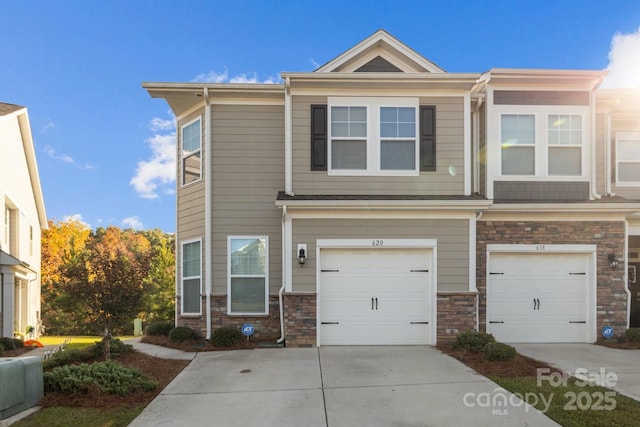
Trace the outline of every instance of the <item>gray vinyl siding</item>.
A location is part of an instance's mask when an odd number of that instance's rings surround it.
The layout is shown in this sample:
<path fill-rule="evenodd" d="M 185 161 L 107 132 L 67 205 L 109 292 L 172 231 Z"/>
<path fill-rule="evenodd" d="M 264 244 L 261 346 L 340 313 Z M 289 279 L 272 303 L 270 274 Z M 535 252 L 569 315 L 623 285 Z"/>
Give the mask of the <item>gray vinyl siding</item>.
<path fill-rule="evenodd" d="M 294 292 L 316 292 L 316 239 L 394 239 L 406 238 L 437 239 L 438 264 L 437 291 L 442 292 L 468 291 L 469 277 L 469 220 L 447 219 L 399 219 L 395 220 L 377 219 L 293 219 L 292 247 L 295 252 L 298 243 L 307 243 L 308 261 L 304 267 L 298 267 L 294 254 L 292 283 Z"/>
<path fill-rule="evenodd" d="M 596 131 L 594 144 L 596 144 L 595 151 L 596 149 L 596 175 L 591 179 L 595 179 L 596 188 L 596 192 L 600 194 L 605 194 L 605 186 L 606 182 L 605 175 L 605 170 L 606 138 L 606 114 L 596 114 Z"/>
<path fill-rule="evenodd" d="M 327 171 L 311 171 L 310 164 L 310 104 L 327 104 L 327 97 L 293 96 L 293 189 L 295 193 L 308 195 L 347 194 L 372 195 L 376 194 L 393 195 L 464 195 L 464 110 L 463 97 L 438 97 L 420 98 L 420 105 L 436 105 L 436 160 L 437 170 L 433 172 L 421 172 L 419 176 L 405 177 L 383 176 L 329 176 Z M 454 166 L 457 172 L 454 176 L 449 173 L 449 166 Z"/>
<path fill-rule="evenodd" d="M 213 180 L 212 203 L 212 222 L 213 254 L 212 270 L 213 280 L 213 293 L 223 294 L 227 292 L 227 238 L 231 235 L 254 236 L 269 236 L 269 293 L 277 293 L 281 285 L 281 223 L 282 213 L 275 205 L 276 194 L 284 188 L 284 108 L 279 106 L 215 105 L 212 108 L 212 137 L 213 145 L 212 166 Z"/>
<path fill-rule="evenodd" d="M 586 91 L 547 91 L 495 90 L 493 96 L 495 105 L 571 105 L 586 106 L 590 105 L 590 92 Z"/>

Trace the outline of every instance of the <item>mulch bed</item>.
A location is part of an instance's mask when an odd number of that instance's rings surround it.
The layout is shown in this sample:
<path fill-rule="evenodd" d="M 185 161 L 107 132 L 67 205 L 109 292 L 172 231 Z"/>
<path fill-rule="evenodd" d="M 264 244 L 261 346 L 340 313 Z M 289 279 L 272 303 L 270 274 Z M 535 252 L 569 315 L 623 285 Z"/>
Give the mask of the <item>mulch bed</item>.
<path fill-rule="evenodd" d="M 623 342 L 619 342 L 615 340 L 600 340 L 595 344 L 599 345 L 612 348 L 623 349 L 633 350 L 640 349 L 640 342 L 633 342 L 629 341 Z"/>
<path fill-rule="evenodd" d="M 27 352 L 28 353 L 35 349 L 36 347 L 27 346 L 25 347 L 18 348 L 14 350 L 6 350 L 3 352 L 2 357 L 12 357 L 23 356 L 28 356 Z"/>
<path fill-rule="evenodd" d="M 253 349 L 259 346 L 261 342 L 276 342 L 277 338 L 270 337 L 257 339 L 252 336 L 250 340 L 245 339 L 236 346 L 228 347 L 216 347 L 210 342 L 201 340 L 197 341 L 193 340 L 178 343 L 170 341 L 167 336 L 143 336 L 140 341 L 143 343 L 158 345 L 190 352 L 199 351 L 225 351 L 232 350 Z"/>

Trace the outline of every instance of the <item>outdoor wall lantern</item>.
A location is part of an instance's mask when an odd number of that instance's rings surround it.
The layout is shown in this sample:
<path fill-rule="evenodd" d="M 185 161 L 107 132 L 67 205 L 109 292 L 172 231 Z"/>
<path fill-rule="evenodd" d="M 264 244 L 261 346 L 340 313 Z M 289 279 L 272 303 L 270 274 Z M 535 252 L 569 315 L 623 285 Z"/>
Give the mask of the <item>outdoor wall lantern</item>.
<path fill-rule="evenodd" d="M 306 252 L 304 247 L 299 247 L 298 252 L 298 262 L 301 267 L 302 267 L 305 265 L 306 261 Z"/>
<path fill-rule="evenodd" d="M 614 253 L 610 253 L 608 256 L 608 259 L 609 265 L 612 270 L 617 268 L 619 262 Z"/>

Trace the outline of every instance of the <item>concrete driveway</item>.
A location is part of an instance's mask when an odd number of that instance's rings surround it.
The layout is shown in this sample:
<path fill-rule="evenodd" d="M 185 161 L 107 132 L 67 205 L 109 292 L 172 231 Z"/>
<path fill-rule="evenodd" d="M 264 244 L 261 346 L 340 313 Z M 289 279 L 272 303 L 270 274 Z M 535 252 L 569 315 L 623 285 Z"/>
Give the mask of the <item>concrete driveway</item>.
<path fill-rule="evenodd" d="M 190 364 L 143 412 L 130 426 L 147 426 L 331 426 L 544 426 L 557 425 L 533 408 L 452 358 L 431 347 L 412 346 L 408 347 L 340 347 L 265 349 L 200 353 Z"/>
<path fill-rule="evenodd" d="M 594 379 L 598 383 L 640 401 L 640 350 L 627 350 L 615 349 L 597 345 L 575 343 L 577 344 L 513 344 L 520 354 L 548 363 L 567 373 L 574 373 L 579 369 L 583 376 Z M 602 384 L 603 380 L 610 384 Z"/>

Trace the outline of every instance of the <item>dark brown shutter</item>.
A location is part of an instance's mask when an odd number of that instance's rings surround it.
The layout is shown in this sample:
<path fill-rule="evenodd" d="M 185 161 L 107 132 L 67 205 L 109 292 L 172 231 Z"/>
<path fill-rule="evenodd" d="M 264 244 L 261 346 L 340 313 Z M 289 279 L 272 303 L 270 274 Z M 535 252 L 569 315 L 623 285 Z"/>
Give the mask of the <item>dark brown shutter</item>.
<path fill-rule="evenodd" d="M 311 105 L 311 171 L 327 171 L 328 164 L 327 159 L 327 105 Z"/>
<path fill-rule="evenodd" d="M 435 106 L 420 106 L 420 171 L 436 171 L 436 139 L 435 116 Z"/>

